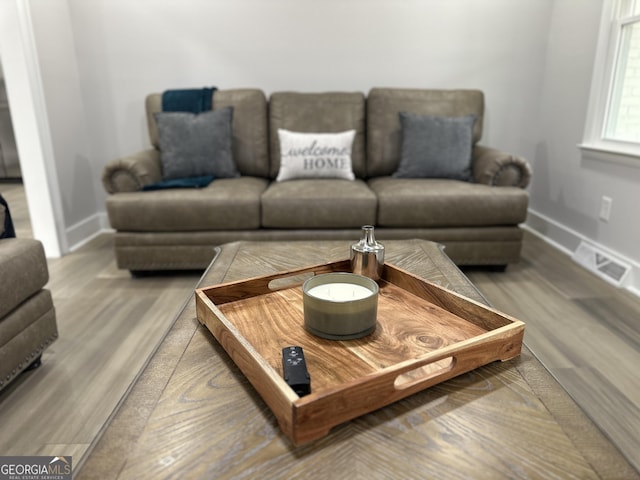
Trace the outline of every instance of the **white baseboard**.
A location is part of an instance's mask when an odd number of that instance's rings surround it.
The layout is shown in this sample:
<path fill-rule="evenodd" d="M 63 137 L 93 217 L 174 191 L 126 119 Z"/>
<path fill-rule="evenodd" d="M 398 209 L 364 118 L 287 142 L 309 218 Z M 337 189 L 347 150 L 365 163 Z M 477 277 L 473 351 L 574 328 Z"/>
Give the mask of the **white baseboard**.
<path fill-rule="evenodd" d="M 631 270 L 626 277 L 622 287 L 628 290 L 636 296 L 640 296 L 640 263 L 622 255 L 599 243 L 571 229 L 548 217 L 533 210 L 529 209 L 528 212 L 527 222 L 522 227 L 541 238 L 548 243 L 569 256 L 571 257 L 582 241 L 589 244 L 623 261 L 631 266 Z"/>
<path fill-rule="evenodd" d="M 110 229 L 107 217 L 105 213 L 96 213 L 90 217 L 68 228 L 66 232 L 70 252 L 77 250 L 101 233 Z"/>

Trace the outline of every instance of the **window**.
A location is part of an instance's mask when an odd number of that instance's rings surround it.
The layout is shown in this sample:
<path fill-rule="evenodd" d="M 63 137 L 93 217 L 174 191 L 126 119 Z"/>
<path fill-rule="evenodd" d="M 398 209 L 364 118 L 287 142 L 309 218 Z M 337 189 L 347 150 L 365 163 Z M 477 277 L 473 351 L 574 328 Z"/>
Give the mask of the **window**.
<path fill-rule="evenodd" d="M 630 10 L 621 14 L 618 27 L 619 35 L 616 58 L 608 110 L 605 123 L 605 138 L 616 140 L 634 142 L 640 142 L 640 1 L 635 1 L 622 10 Z"/>
<path fill-rule="evenodd" d="M 635 163 L 640 163 L 640 0 L 609 0 L 605 2 L 601 27 L 588 123 L 582 148 L 598 152 L 634 157 Z"/>

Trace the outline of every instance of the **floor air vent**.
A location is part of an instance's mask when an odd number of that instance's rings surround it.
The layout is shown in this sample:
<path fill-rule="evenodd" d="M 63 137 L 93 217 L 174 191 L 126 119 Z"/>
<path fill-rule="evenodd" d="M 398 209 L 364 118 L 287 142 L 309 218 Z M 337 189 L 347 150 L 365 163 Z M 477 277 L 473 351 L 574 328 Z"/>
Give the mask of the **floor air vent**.
<path fill-rule="evenodd" d="M 617 286 L 621 286 L 630 269 L 630 265 L 615 258 L 609 254 L 602 251 L 595 247 L 582 241 L 572 256 L 573 260 L 604 279 Z"/>

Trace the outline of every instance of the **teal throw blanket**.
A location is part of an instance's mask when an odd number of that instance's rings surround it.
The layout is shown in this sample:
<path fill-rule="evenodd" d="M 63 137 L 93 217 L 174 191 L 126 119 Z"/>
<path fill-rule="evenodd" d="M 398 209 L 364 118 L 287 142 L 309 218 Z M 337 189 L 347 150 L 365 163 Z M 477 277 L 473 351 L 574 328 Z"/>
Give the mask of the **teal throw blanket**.
<path fill-rule="evenodd" d="M 162 110 L 165 112 L 188 112 L 196 114 L 211 110 L 212 108 L 212 97 L 217 87 L 210 87 L 199 89 L 180 89 L 166 90 L 162 95 Z"/>

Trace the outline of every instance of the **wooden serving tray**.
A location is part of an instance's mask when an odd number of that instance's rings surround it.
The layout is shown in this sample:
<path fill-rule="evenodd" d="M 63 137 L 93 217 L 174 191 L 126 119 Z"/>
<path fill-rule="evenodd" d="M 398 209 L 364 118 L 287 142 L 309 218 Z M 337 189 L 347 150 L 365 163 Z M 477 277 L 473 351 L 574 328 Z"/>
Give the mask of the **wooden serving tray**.
<path fill-rule="evenodd" d="M 207 327 L 259 393 L 275 415 L 283 432 L 297 445 L 326 436 L 332 427 L 387 405 L 433 385 L 497 360 L 504 361 L 520 355 L 524 331 L 523 322 L 429 282 L 390 264 L 385 265 L 381 278 L 376 331 L 364 338 L 345 341 L 324 340 L 305 331 L 301 285 L 306 278 L 317 274 L 349 271 L 350 262 L 346 260 L 197 289 L 195 293 L 197 316 L 200 322 Z M 312 393 L 299 398 L 283 379 L 281 350 L 290 344 L 303 346 L 311 381 Z"/>

